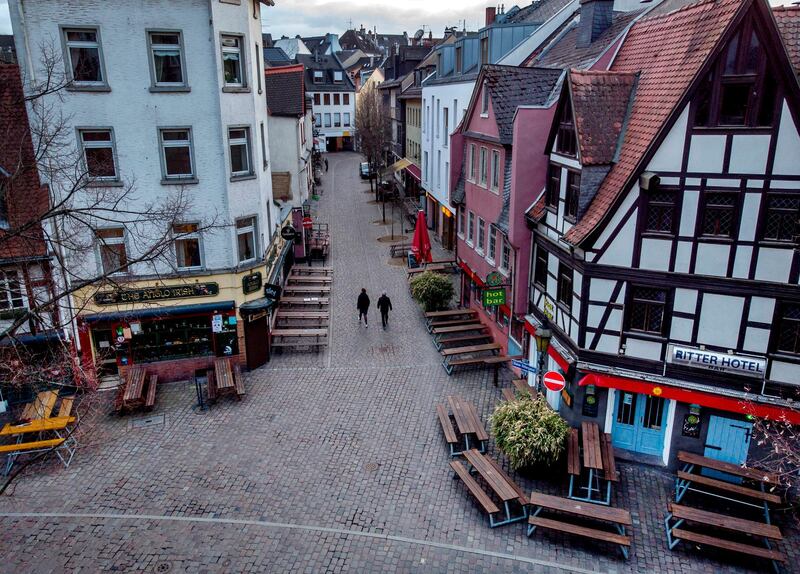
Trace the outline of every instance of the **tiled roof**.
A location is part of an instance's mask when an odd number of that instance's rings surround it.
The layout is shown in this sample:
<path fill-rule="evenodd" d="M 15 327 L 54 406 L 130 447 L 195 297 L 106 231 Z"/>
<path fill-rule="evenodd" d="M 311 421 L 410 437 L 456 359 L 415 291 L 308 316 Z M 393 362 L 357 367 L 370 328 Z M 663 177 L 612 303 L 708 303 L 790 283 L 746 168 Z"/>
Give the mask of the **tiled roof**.
<path fill-rule="evenodd" d="M 267 106 L 270 115 L 277 116 L 291 116 L 295 117 L 302 116 L 305 112 L 304 67 L 301 65 L 270 68 L 265 71 L 265 83 Z"/>
<path fill-rule="evenodd" d="M 263 55 L 265 64 L 276 66 L 291 65 L 291 60 L 283 49 L 274 47 L 263 48 Z"/>
<path fill-rule="evenodd" d="M 633 26 L 619 52 L 611 69 L 620 72 L 640 72 L 636 94 L 618 160 L 606 178 L 584 216 L 563 238 L 570 243 L 579 245 L 605 217 L 624 190 L 658 135 L 663 129 L 692 82 L 738 11 L 751 5 L 750 0 L 704 0 L 665 15 L 643 19 Z"/>
<path fill-rule="evenodd" d="M 550 67 L 562 69 L 569 68 L 589 68 L 635 19 L 642 15 L 645 10 L 637 10 L 629 12 L 614 12 L 611 26 L 602 33 L 595 41 L 584 47 L 577 47 L 578 28 L 579 28 L 577 19 L 573 20 L 566 28 L 564 32 L 538 54 L 531 59 L 525 64 L 540 67 Z"/>
<path fill-rule="evenodd" d="M 569 81 L 572 106 L 582 165 L 608 165 L 614 160 L 620 136 L 630 105 L 636 81 L 637 74 L 633 72 L 599 71 L 588 71 L 570 70 Z"/>
<path fill-rule="evenodd" d="M 501 142 L 506 145 L 511 145 L 513 137 L 513 120 L 517 108 L 522 105 L 543 105 L 547 101 L 561 74 L 561 70 L 537 68 L 523 68 L 511 66 L 486 65 L 482 68 L 481 77 L 485 80 L 490 91 L 490 96 L 500 135 Z"/>
<path fill-rule="evenodd" d="M 510 202 L 512 187 L 512 160 L 511 153 L 507 153 L 506 157 L 504 173 L 503 198 L 503 207 L 496 223 L 497 228 L 501 230 L 504 234 L 509 234 L 509 222 Z"/>
<path fill-rule="evenodd" d="M 781 7 L 774 7 L 773 12 L 785 46 L 793 66 L 797 75 L 800 76 L 800 6 L 785 6 Z"/>
<path fill-rule="evenodd" d="M 348 92 L 355 91 L 355 87 L 347 72 L 343 69 L 339 61 L 335 56 L 321 55 L 297 54 L 296 57 L 297 62 L 304 65 L 306 69 L 306 76 L 305 83 L 307 91 Z M 314 70 L 323 71 L 323 82 L 318 84 L 314 84 Z M 333 79 L 333 71 L 342 71 L 342 83 L 335 83 Z"/>
<path fill-rule="evenodd" d="M 531 4 L 518 10 L 512 14 L 508 12 L 506 17 L 501 19 L 501 23 L 520 23 L 545 22 L 560 11 L 564 7 L 569 4 L 572 0 L 536 0 Z"/>
<path fill-rule="evenodd" d="M 545 200 L 544 193 L 537 199 L 537 200 L 529 209 L 526 214 L 526 216 L 534 221 L 538 221 L 545 213 Z"/>

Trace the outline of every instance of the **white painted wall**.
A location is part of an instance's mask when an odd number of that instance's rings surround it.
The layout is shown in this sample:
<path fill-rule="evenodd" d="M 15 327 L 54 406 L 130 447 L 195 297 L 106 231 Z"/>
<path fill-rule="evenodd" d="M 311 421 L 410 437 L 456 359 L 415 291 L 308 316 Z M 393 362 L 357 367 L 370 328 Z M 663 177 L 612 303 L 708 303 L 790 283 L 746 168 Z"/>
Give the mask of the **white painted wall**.
<path fill-rule="evenodd" d="M 269 129 L 270 137 L 269 144 L 271 160 L 271 171 L 275 173 L 283 173 L 287 172 L 291 174 L 291 192 L 292 196 L 291 205 L 298 207 L 309 198 L 309 173 L 312 168 L 311 161 L 311 152 L 313 145 L 311 111 L 301 118 L 281 116 L 269 116 Z M 301 124 L 305 124 L 306 141 L 304 145 L 301 138 Z"/>
<path fill-rule="evenodd" d="M 312 113 L 321 115 L 321 124 L 316 128 L 319 132 L 321 137 L 339 137 L 352 136 L 355 131 L 355 120 L 356 96 L 355 92 L 318 92 L 307 92 L 312 97 L 317 93 L 320 93 L 320 105 L 314 104 Z M 341 115 L 342 123 L 341 127 L 334 127 L 334 119 L 337 112 Z M 350 114 L 350 126 L 344 126 L 344 113 Z M 331 123 L 331 127 L 325 127 L 325 115 L 330 113 Z M 330 105 L 324 105 L 324 93 L 330 94 Z M 349 105 L 342 104 L 344 93 L 348 94 L 349 100 Z M 334 94 L 339 94 L 340 101 L 340 105 L 334 105 Z"/>

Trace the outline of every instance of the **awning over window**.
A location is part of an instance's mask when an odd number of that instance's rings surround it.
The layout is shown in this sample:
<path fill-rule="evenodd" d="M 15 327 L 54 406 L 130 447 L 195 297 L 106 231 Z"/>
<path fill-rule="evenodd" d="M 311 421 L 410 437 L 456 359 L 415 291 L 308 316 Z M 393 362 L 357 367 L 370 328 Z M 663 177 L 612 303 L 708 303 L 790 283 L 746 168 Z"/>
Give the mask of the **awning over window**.
<path fill-rule="evenodd" d="M 421 169 L 412 163 L 406 167 L 406 170 L 411 177 L 415 179 L 419 183 L 421 183 Z"/>
<path fill-rule="evenodd" d="M 273 299 L 264 297 L 250 301 L 239 306 L 239 311 L 242 316 L 253 314 L 269 309 L 278 302 Z"/>
<path fill-rule="evenodd" d="M 391 172 L 396 172 L 406 168 L 411 165 L 411 161 L 405 158 L 402 158 L 387 168 Z"/>
<path fill-rule="evenodd" d="M 598 387 L 611 388 L 634 393 L 656 396 L 666 399 L 670 399 L 689 404 L 696 404 L 709 408 L 774 420 L 784 420 L 793 424 L 800 424 L 800 411 L 776 405 L 772 405 L 742 400 L 737 398 L 721 396 L 703 392 L 598 373 L 589 373 L 580 380 L 579 386 L 594 385 Z"/>
<path fill-rule="evenodd" d="M 158 318 L 189 314 L 196 314 L 227 311 L 232 309 L 236 306 L 234 301 L 222 301 L 222 302 L 198 304 L 194 305 L 166 306 L 146 309 L 138 309 L 126 311 L 102 313 L 84 316 L 83 320 L 87 323 L 133 320 L 138 319 L 158 317 Z"/>

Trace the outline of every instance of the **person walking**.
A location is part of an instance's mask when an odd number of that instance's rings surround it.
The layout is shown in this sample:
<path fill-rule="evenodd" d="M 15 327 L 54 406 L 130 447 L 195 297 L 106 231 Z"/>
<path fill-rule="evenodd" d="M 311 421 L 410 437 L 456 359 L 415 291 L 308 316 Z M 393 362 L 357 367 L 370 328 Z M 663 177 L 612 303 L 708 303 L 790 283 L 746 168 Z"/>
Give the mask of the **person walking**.
<path fill-rule="evenodd" d="M 382 324 L 384 330 L 386 329 L 388 322 L 388 314 L 391 309 L 392 311 L 392 304 L 390 299 L 384 291 L 380 297 L 377 302 L 377 307 L 380 312 L 381 316 Z"/>
<path fill-rule="evenodd" d="M 325 172 L 328 172 L 329 167 L 327 158 L 325 158 L 324 162 L 325 168 Z"/>
<path fill-rule="evenodd" d="M 357 302 L 357 307 L 359 314 L 359 325 L 363 317 L 363 319 L 365 328 L 368 328 L 368 320 L 367 315 L 370 304 L 370 299 L 367 293 L 365 288 L 362 288 L 361 292 L 358 297 Z"/>

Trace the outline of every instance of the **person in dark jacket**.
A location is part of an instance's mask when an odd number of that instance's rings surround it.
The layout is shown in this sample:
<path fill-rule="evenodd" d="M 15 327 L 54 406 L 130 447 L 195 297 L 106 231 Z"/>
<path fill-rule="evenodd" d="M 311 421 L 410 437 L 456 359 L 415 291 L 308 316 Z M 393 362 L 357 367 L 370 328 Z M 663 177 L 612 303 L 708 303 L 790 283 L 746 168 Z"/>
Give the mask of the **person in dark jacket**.
<path fill-rule="evenodd" d="M 370 304 L 370 300 L 368 296 L 365 288 L 362 288 L 361 292 L 357 300 L 357 307 L 359 314 L 359 324 L 363 318 L 365 328 L 368 328 L 368 323 L 367 314 Z"/>
<path fill-rule="evenodd" d="M 388 322 L 388 314 L 391 309 L 392 311 L 392 304 L 390 299 L 384 291 L 381 296 L 377 302 L 377 307 L 380 312 L 381 316 L 382 324 L 384 330 L 386 329 Z"/>
<path fill-rule="evenodd" d="M 324 161 L 325 168 L 325 172 L 328 172 L 329 166 L 329 164 L 327 158 Z"/>

